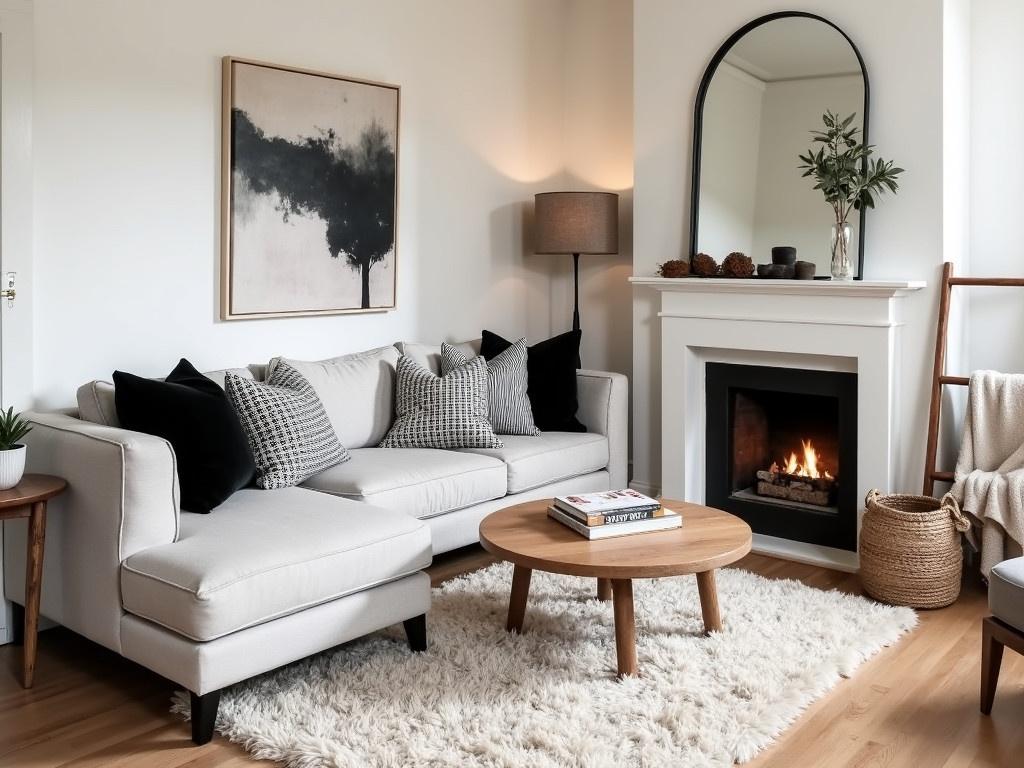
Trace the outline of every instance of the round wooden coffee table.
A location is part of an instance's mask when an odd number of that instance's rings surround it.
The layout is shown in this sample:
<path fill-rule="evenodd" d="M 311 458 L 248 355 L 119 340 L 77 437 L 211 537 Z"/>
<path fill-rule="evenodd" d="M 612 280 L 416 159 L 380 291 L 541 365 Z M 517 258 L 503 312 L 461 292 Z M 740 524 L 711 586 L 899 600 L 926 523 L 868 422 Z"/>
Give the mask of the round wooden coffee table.
<path fill-rule="evenodd" d="M 720 631 L 721 625 L 714 570 L 743 558 L 751 549 L 751 529 L 744 521 L 721 510 L 690 503 L 664 499 L 664 506 L 683 515 L 682 527 L 673 530 L 632 535 L 592 541 L 547 516 L 546 511 L 552 500 L 546 499 L 519 504 L 491 513 L 480 524 L 480 541 L 487 551 L 514 564 L 506 631 L 522 633 L 529 587 L 533 570 L 597 578 L 597 597 L 602 600 L 613 599 L 618 670 L 619 676 L 637 674 L 632 580 L 696 574 L 703 619 L 706 631 Z"/>

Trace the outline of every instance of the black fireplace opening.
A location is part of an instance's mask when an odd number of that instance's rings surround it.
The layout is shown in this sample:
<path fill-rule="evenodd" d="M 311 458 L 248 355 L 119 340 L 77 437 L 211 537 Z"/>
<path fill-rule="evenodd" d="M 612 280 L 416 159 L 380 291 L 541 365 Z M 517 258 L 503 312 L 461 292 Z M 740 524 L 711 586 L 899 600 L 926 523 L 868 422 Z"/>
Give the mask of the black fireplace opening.
<path fill-rule="evenodd" d="M 706 363 L 706 504 L 734 513 L 749 523 L 754 532 L 801 542 L 855 551 L 857 511 L 857 376 L 853 373 L 722 363 Z"/>

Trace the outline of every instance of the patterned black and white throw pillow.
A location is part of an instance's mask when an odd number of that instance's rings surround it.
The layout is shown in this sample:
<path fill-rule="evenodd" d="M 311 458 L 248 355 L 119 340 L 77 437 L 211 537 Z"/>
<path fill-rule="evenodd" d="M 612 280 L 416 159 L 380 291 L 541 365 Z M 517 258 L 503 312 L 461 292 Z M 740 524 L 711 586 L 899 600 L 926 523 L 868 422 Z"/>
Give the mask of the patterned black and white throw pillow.
<path fill-rule="evenodd" d="M 230 372 L 225 375 L 225 393 L 236 410 L 253 452 L 257 467 L 256 484 L 264 490 L 294 486 L 313 475 L 349 459 L 350 455 L 339 441 L 322 404 L 309 382 L 291 366 L 280 360 L 265 383 L 243 378 Z"/>
<path fill-rule="evenodd" d="M 396 369 L 396 383 L 395 422 L 379 446 L 387 448 L 500 448 L 504 445 L 496 436 L 488 418 L 488 388 L 486 363 L 482 357 L 476 357 L 441 377 L 424 368 L 409 357 L 404 355 L 399 358 Z"/>
<path fill-rule="evenodd" d="M 527 347 L 525 338 L 521 338 L 501 353 L 486 362 L 487 367 L 489 420 L 496 434 L 537 436 L 541 431 L 535 425 L 528 393 Z M 457 347 L 443 342 L 441 349 L 441 373 L 445 375 L 468 361 L 469 357 Z"/>

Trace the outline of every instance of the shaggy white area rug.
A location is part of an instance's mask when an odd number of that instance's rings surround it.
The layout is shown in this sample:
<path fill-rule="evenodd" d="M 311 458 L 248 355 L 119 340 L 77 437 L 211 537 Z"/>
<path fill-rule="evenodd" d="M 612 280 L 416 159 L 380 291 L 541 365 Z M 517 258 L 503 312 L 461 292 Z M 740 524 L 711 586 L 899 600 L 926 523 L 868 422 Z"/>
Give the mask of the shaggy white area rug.
<path fill-rule="evenodd" d="M 504 628 L 512 567 L 501 563 L 436 588 L 428 621 L 429 651 L 420 655 L 409 652 L 400 625 L 225 690 L 216 729 L 258 757 L 280 761 L 293 768 L 388 766 L 523 766 L 527 767 L 722 766 L 747 761 L 779 735 L 802 711 L 865 660 L 917 624 L 915 612 L 832 591 L 820 591 L 791 580 L 771 580 L 739 569 L 724 569 L 717 576 L 725 631 L 704 637 L 695 579 L 686 577 L 634 582 L 640 677 L 616 680 L 612 605 L 595 600 L 595 580 L 534 572 L 523 635 L 507 635 Z M 187 715 L 187 697 L 178 696 L 173 709 Z"/>

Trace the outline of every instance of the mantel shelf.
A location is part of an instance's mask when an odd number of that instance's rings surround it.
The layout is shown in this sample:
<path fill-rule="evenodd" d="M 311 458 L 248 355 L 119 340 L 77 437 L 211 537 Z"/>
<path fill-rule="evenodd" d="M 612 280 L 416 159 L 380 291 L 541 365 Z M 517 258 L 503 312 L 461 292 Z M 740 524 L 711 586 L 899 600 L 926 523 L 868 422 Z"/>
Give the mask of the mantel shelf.
<path fill-rule="evenodd" d="M 680 278 L 669 278 L 650 276 L 633 276 L 628 279 L 635 286 L 643 286 L 666 292 L 807 296 L 839 296 L 873 298 L 893 298 L 926 288 L 926 281 L 839 281 L 703 278 L 696 277 Z"/>

